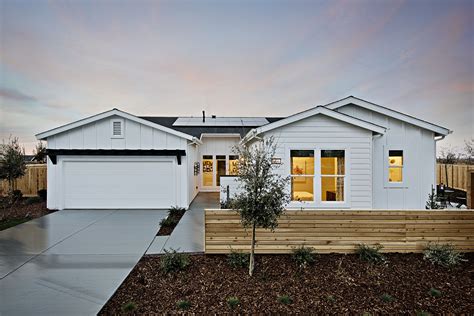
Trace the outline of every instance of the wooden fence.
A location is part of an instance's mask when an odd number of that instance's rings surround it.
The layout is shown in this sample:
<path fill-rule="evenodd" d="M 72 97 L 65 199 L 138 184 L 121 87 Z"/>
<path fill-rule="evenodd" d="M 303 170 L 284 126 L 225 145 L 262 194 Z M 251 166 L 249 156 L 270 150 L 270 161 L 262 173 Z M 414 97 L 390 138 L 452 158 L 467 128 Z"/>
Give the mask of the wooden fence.
<path fill-rule="evenodd" d="M 468 189 L 468 185 L 469 171 L 474 171 L 474 165 L 463 165 L 449 164 L 447 165 L 438 163 L 436 168 L 437 172 L 437 185 L 442 183 L 450 187 L 465 191 L 469 190 Z M 445 176 L 447 172 L 447 177 Z"/>
<path fill-rule="evenodd" d="M 25 175 L 16 181 L 16 189 L 21 190 L 24 196 L 36 196 L 38 190 L 47 188 L 47 168 L 46 164 L 28 164 Z M 8 191 L 8 182 L 3 180 L 0 184 L 0 195 L 5 195 Z"/>
<path fill-rule="evenodd" d="M 302 246 L 313 247 L 318 253 L 346 253 L 353 252 L 359 243 L 372 244 L 379 243 L 385 247 L 381 251 L 388 252 L 421 252 L 429 242 L 451 243 L 458 249 L 464 251 L 474 251 L 474 210 L 438 211 L 411 210 L 397 211 L 353 211 L 325 210 L 306 210 L 302 211 L 287 211 L 279 220 L 278 228 L 273 232 L 269 230 L 257 229 L 256 236 L 256 253 L 290 253 L 294 248 Z M 207 209 L 205 213 L 205 252 L 209 254 L 228 253 L 233 249 L 246 251 L 250 250 L 251 230 L 242 228 L 238 215 L 235 211 Z"/>

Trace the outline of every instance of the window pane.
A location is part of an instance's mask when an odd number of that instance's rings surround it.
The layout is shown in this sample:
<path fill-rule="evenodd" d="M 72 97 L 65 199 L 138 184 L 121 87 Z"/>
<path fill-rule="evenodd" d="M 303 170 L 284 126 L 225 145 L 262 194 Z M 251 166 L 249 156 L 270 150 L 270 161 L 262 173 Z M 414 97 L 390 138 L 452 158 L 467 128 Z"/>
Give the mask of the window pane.
<path fill-rule="evenodd" d="M 400 167 L 389 167 L 389 182 L 402 182 L 402 170 L 404 170 Z"/>
<path fill-rule="evenodd" d="M 290 150 L 291 164 L 291 174 L 296 175 L 314 175 L 314 151 L 310 150 Z"/>
<path fill-rule="evenodd" d="M 403 166 L 403 151 L 401 150 L 389 150 L 389 166 Z"/>
<path fill-rule="evenodd" d="M 229 170 L 228 174 L 231 175 L 237 175 L 238 173 L 238 155 L 230 155 L 229 158 Z"/>
<path fill-rule="evenodd" d="M 345 150 L 321 150 L 321 175 L 345 175 Z"/>
<path fill-rule="evenodd" d="M 296 176 L 291 178 L 291 197 L 293 201 L 314 201 L 313 187 L 313 183 L 314 177 L 300 177 Z"/>
<path fill-rule="evenodd" d="M 344 201 L 344 177 L 321 177 L 321 197 L 322 201 Z"/>
<path fill-rule="evenodd" d="M 204 155 L 203 158 L 202 162 L 203 166 L 202 170 L 203 172 L 203 186 L 212 186 L 213 184 L 213 162 L 212 155 Z"/>

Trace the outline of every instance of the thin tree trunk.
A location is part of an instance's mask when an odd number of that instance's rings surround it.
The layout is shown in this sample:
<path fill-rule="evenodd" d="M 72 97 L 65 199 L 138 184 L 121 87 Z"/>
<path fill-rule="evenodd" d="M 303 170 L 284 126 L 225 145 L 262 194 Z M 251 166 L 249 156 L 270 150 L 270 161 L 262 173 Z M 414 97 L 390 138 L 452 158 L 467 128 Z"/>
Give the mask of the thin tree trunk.
<path fill-rule="evenodd" d="M 445 164 L 445 168 L 446 182 L 446 187 L 449 187 L 448 172 L 448 166 L 449 165 Z"/>
<path fill-rule="evenodd" d="M 249 275 L 251 276 L 253 275 L 254 267 L 254 259 L 255 241 L 256 223 L 253 223 L 252 232 L 252 236 L 251 249 L 249 267 Z"/>

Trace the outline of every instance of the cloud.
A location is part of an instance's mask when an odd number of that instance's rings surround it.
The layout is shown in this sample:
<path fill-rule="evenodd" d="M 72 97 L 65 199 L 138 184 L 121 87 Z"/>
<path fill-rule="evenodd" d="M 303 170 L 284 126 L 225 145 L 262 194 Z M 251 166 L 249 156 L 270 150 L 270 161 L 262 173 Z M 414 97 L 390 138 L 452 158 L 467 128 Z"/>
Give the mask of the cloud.
<path fill-rule="evenodd" d="M 26 102 L 33 101 L 38 101 L 35 97 L 28 95 L 20 91 L 14 89 L 4 88 L 0 87 L 0 98 L 10 99 L 10 100 Z"/>

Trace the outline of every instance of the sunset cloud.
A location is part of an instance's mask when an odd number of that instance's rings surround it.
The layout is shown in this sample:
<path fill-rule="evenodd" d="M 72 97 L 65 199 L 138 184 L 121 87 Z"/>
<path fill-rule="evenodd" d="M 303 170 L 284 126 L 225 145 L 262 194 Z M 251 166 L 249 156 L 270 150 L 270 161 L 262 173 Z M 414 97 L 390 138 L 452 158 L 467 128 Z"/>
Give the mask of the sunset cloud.
<path fill-rule="evenodd" d="M 0 19 L 0 139 L 15 133 L 24 143 L 35 144 L 34 133 L 115 107 L 140 115 L 198 115 L 203 108 L 217 115 L 288 115 L 318 104 L 323 104 L 352 94 L 415 116 L 419 116 L 455 130 L 445 141 L 458 146 L 473 135 L 474 81 L 474 3 L 468 0 L 438 1 L 285 1 L 165 1 L 130 0 L 104 1 L 3 1 Z"/>

